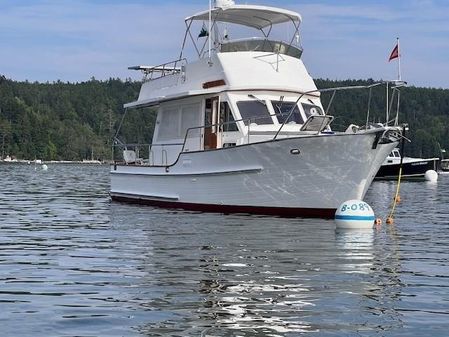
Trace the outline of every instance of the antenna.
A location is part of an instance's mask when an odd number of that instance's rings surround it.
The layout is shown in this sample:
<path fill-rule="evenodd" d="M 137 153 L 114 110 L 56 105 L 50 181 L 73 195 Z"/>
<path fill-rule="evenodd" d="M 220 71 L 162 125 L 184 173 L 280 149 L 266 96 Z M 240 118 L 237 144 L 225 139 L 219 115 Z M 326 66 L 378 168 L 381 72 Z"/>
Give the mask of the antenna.
<path fill-rule="evenodd" d="M 209 0 L 209 14 L 208 31 L 208 51 L 209 65 L 211 62 L 211 37 L 212 39 L 211 32 L 211 26 L 212 6 L 212 0 Z"/>

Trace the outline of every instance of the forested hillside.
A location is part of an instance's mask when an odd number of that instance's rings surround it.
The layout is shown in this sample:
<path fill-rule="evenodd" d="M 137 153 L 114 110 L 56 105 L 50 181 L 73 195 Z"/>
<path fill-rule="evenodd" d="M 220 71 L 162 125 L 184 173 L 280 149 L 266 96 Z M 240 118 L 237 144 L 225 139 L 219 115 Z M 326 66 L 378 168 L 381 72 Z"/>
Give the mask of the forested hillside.
<path fill-rule="evenodd" d="M 141 83 L 111 79 L 104 81 L 98 81 L 94 79 L 80 83 L 65 83 L 61 82 L 43 83 L 15 82 L 0 76 L 0 155 L 4 158 L 7 154 L 22 159 L 67 160 L 91 159 L 92 154 L 95 159 L 106 160 L 111 158 L 111 140 L 115 132 L 115 128 L 123 113 L 123 103 L 135 100 Z M 126 121 L 135 123 L 135 134 L 141 134 L 148 116 L 138 116 L 144 120 L 136 120 L 136 113 Z"/>
<path fill-rule="evenodd" d="M 92 155 L 95 159 L 106 160 L 110 159 L 111 141 L 123 113 L 123 103 L 136 100 L 141 83 L 116 79 L 100 81 L 94 79 L 80 83 L 34 83 L 13 81 L 1 76 L 0 84 L 0 157 L 10 155 L 21 159 L 72 160 L 90 159 Z M 400 121 L 409 123 L 410 127 L 409 136 L 413 142 L 407 145 L 407 154 L 419 156 L 439 156 L 439 146 L 449 149 L 449 90 L 408 87 L 402 90 Z M 336 117 L 333 126 L 337 129 L 352 123 L 364 125 L 367 111 L 367 93 L 345 92 L 336 96 L 330 113 Z M 146 110 L 129 112 L 124 122 L 126 133 L 120 138 L 129 142 L 149 142 L 154 123 L 154 112 Z M 371 110 L 372 121 L 384 120 L 385 102 L 378 98 L 382 93 L 373 91 Z M 317 86 L 321 88 L 348 85 L 365 85 L 372 81 L 342 81 L 316 80 Z M 324 106 L 329 99 L 329 95 L 323 95 Z"/>

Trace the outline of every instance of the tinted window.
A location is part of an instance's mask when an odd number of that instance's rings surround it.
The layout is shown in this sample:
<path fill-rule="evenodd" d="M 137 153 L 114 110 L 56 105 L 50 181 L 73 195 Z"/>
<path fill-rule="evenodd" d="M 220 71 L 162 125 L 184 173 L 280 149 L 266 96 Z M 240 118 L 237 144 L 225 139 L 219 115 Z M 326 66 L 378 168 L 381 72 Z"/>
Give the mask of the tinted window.
<path fill-rule="evenodd" d="M 279 101 L 272 101 L 273 108 L 280 124 L 293 122 L 299 124 L 303 124 L 304 122 L 298 107 L 295 102 Z M 293 113 L 292 111 L 293 108 Z"/>
<path fill-rule="evenodd" d="M 228 102 L 221 102 L 220 105 L 220 123 L 222 126 L 222 131 L 229 132 L 234 131 L 238 131 L 238 128 L 229 106 Z"/>
<path fill-rule="evenodd" d="M 308 118 L 312 115 L 323 115 L 323 113 L 320 107 L 315 105 L 310 104 L 302 103 L 302 106 L 304 110 L 306 117 L 307 118 Z"/>
<path fill-rule="evenodd" d="M 273 124 L 273 122 L 266 105 L 264 102 L 258 101 L 239 101 L 237 103 L 241 116 L 247 126 L 249 122 L 254 123 L 259 125 L 266 124 Z"/>

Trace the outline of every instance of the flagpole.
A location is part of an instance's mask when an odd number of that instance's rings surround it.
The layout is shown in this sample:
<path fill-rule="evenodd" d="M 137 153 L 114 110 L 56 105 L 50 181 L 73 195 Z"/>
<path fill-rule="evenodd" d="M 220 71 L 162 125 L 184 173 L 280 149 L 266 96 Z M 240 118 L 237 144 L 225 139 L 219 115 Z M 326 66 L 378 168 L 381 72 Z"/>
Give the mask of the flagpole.
<path fill-rule="evenodd" d="M 401 54 L 400 50 L 399 37 L 397 37 L 398 56 L 398 80 L 401 81 Z"/>

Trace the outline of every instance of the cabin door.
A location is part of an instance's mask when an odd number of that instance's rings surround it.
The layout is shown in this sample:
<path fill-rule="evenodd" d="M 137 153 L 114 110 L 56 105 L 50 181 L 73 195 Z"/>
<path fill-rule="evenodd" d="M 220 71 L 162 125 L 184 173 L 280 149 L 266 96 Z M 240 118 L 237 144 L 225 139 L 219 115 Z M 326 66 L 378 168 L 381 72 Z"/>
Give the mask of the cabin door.
<path fill-rule="evenodd" d="M 204 126 L 205 124 L 204 133 L 204 149 L 214 149 L 218 147 L 219 131 L 218 120 L 219 122 L 219 112 L 218 105 L 219 101 L 218 97 L 214 97 L 205 100 L 205 115 Z"/>

